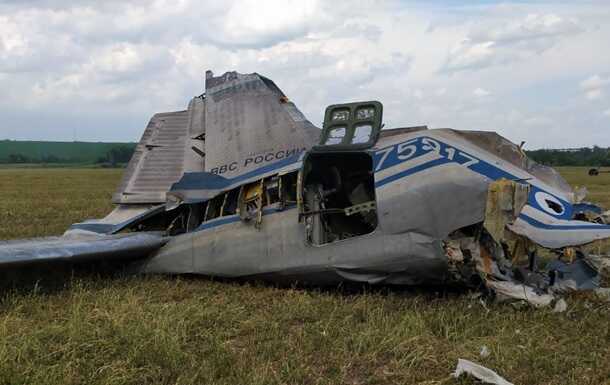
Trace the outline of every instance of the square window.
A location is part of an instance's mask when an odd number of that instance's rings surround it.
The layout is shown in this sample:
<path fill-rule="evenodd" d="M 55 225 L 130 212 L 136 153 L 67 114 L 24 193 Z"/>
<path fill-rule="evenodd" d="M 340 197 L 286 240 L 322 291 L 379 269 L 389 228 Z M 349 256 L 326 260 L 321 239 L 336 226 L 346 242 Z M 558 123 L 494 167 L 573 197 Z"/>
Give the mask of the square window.
<path fill-rule="evenodd" d="M 354 135 L 352 141 L 353 144 L 358 144 L 370 142 L 372 130 L 372 126 L 369 124 L 363 124 L 355 127 Z"/>
<path fill-rule="evenodd" d="M 346 132 L 346 127 L 344 126 L 339 126 L 341 127 L 336 127 L 330 130 L 329 133 L 328 137 L 325 143 L 327 145 L 329 145 L 340 144 L 345 136 Z"/>
<path fill-rule="evenodd" d="M 345 109 L 340 109 L 342 110 L 336 110 L 332 112 L 332 118 L 331 118 L 333 122 L 347 121 L 349 118 L 349 110 Z"/>
<path fill-rule="evenodd" d="M 373 118 L 375 115 L 375 109 L 372 107 L 363 107 L 358 109 L 356 113 L 356 117 L 358 120 L 369 119 Z"/>

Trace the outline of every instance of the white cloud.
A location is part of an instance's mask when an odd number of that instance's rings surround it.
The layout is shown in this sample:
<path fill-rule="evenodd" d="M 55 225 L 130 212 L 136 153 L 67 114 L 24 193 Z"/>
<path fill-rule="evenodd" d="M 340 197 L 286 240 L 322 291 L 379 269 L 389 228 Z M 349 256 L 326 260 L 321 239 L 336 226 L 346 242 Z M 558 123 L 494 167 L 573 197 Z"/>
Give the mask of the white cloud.
<path fill-rule="evenodd" d="M 600 89 L 593 89 L 588 91 L 584 94 L 587 99 L 592 101 L 597 100 L 603 97 L 603 91 Z"/>
<path fill-rule="evenodd" d="M 532 116 L 522 121 L 524 125 L 531 126 L 548 126 L 552 124 L 553 124 L 553 120 L 545 116 Z"/>
<path fill-rule="evenodd" d="M 507 44 L 518 43 L 523 41 L 540 39 L 550 37 L 554 37 L 576 33 L 582 30 L 577 20 L 559 16 L 553 13 L 547 14 L 541 14 L 531 13 L 522 18 L 498 24 L 492 28 L 478 28 L 473 31 L 472 35 L 475 40 L 488 40 L 497 42 L 501 44 Z"/>
<path fill-rule="evenodd" d="M 473 95 L 480 98 L 481 97 L 485 97 L 491 95 L 491 92 L 488 91 L 482 88 L 477 88 L 473 91 Z"/>
<path fill-rule="evenodd" d="M 221 35 L 218 41 L 226 43 L 233 42 L 234 44 L 246 46 L 251 45 L 257 45 L 263 42 L 275 42 L 305 35 L 315 18 L 323 15 L 318 15 L 319 7 L 317 0 L 268 0 L 264 1 L 250 0 L 238 0 L 231 5 L 221 24 Z"/>
<path fill-rule="evenodd" d="M 366 1 L 355 6 L 347 0 L 324 2 L 317 0 L 256 2 L 252 0 L 210 1 L 182 0 L 73 1 L 69 0 L 0 1 L 0 114 L 3 118 L 0 138 L 71 139 L 74 127 L 85 134 L 78 139 L 101 140 L 136 140 L 153 112 L 183 109 L 191 96 L 202 93 L 204 70 L 211 69 L 217 74 L 227 71 L 258 72 L 272 78 L 315 124 L 320 124 L 325 105 L 338 102 L 375 99 L 383 101 L 386 127 L 423 124 L 464 129 L 496 130 L 514 141 L 527 140 L 531 148 L 572 143 L 576 145 L 608 143 L 607 128 L 601 124 L 599 101 L 608 96 L 610 57 L 604 54 L 610 35 L 610 8 L 595 4 L 539 3 L 439 7 L 423 2 L 402 3 L 394 0 Z M 583 97 L 575 98 L 574 79 L 582 80 L 575 90 Z"/>
<path fill-rule="evenodd" d="M 609 109 L 603 112 L 603 115 L 610 117 L 610 107 Z"/>
<path fill-rule="evenodd" d="M 605 88 L 610 85 L 610 77 L 604 77 L 597 74 L 591 76 L 584 80 L 580 84 L 580 88 L 584 91 L 586 100 L 594 101 L 603 98 L 605 94 Z"/>
<path fill-rule="evenodd" d="M 610 85 L 610 77 L 606 78 L 596 74 L 584 80 L 580 83 L 581 88 L 584 90 L 588 90 L 599 89 L 605 86 Z"/>
<path fill-rule="evenodd" d="M 576 34 L 582 31 L 577 20 L 563 17 L 552 13 L 548 14 L 529 14 L 523 18 L 516 19 L 492 20 L 480 23 L 471 29 L 466 37 L 453 47 L 441 70 L 450 72 L 476 69 L 521 60 L 543 52 L 553 47 L 562 37 Z"/>

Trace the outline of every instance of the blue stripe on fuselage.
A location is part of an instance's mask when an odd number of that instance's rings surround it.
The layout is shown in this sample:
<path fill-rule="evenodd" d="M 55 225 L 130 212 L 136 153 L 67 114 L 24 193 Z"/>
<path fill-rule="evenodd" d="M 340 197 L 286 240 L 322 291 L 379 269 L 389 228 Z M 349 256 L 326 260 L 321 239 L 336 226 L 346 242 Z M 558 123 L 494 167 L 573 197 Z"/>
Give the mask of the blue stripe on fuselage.
<path fill-rule="evenodd" d="M 549 230 L 610 230 L 610 226 L 606 225 L 576 221 L 572 222 L 582 223 L 580 224 L 554 225 L 546 224 L 531 217 L 525 214 L 521 213 L 518 217 L 523 220 L 532 226 L 540 229 Z"/>
<path fill-rule="evenodd" d="M 511 180 L 521 180 L 517 176 L 473 155 L 433 138 L 427 137 L 418 137 L 377 150 L 372 153 L 375 172 L 377 173 L 404 162 L 418 158 L 431 152 L 435 152 L 441 157 L 396 173 L 376 181 L 375 187 L 378 188 L 426 170 L 447 164 L 459 164 L 491 180 L 497 180 L 503 178 Z M 589 229 L 610 230 L 610 226 L 598 224 L 576 225 L 548 225 L 521 213 L 520 217 L 534 227 L 550 230 L 580 230 Z M 233 184 L 237 179 L 242 180 L 278 169 L 299 160 L 294 158 L 291 162 L 287 159 L 258 169 L 234 179 Z M 204 223 L 194 231 L 200 231 L 230 223 L 239 221 L 239 217 L 235 215 Z M 528 205 L 546 214 L 536 201 L 535 193 L 544 190 L 530 184 L 532 188 L 528 201 Z M 561 198 L 551 194 L 565 205 L 566 211 L 561 215 L 550 215 L 558 219 L 571 219 L 572 204 Z M 269 215 L 279 211 L 275 209 L 265 209 L 262 214 Z"/>

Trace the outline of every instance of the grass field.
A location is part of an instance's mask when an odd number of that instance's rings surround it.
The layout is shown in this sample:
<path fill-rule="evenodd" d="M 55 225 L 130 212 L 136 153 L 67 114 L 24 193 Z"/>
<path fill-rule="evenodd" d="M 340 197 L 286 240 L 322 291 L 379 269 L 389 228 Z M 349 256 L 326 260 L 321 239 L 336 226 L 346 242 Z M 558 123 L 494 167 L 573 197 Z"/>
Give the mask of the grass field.
<path fill-rule="evenodd" d="M 608 304 L 590 295 L 581 294 L 568 298 L 568 312 L 557 314 L 547 310 L 517 309 L 508 305 L 484 304 L 468 295 L 436 290 L 343 289 L 329 290 L 277 288 L 269 285 L 214 281 L 196 278 L 146 277 L 98 277 L 87 275 L 69 279 L 64 289 L 52 290 L 27 282 L 24 288 L 2 294 L 0 304 L 0 384 L 475 384 L 470 379 L 455 380 L 449 377 L 459 358 L 471 359 L 493 369 L 515 384 L 610 384 L 610 315 Z M 110 196 L 120 177 L 121 170 L 30 169 L 24 170 L 1 169 L 0 174 L 0 239 L 60 234 L 69 224 L 86 218 L 102 216 L 111 209 Z M 571 183 L 589 186 L 592 198 L 610 207 L 610 174 L 592 178 L 582 169 L 561 169 Z M 484 358 L 478 352 L 486 345 L 492 354 Z"/>

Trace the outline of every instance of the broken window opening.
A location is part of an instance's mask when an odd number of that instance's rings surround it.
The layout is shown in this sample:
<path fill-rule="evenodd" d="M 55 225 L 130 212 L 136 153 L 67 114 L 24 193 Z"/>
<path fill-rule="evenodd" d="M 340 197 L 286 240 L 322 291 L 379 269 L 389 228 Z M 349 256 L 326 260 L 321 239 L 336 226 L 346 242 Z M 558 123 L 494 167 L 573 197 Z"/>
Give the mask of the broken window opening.
<path fill-rule="evenodd" d="M 280 179 L 277 175 L 266 179 L 264 186 L 265 196 L 265 202 L 264 206 L 272 205 L 280 202 Z"/>
<path fill-rule="evenodd" d="M 238 206 L 238 200 L 240 189 L 238 188 L 229 191 L 225 195 L 225 199 L 223 204 L 221 216 L 225 216 L 232 215 L 236 214 Z"/>
<path fill-rule="evenodd" d="M 563 206 L 556 202 L 548 199 L 546 199 L 545 202 L 547 204 L 548 208 L 552 210 L 556 213 L 559 214 L 563 214 L 564 210 Z"/>
<path fill-rule="evenodd" d="M 293 173 L 282 175 L 280 178 L 280 208 L 282 209 L 288 206 L 295 205 L 297 202 L 297 186 L 298 172 L 291 172 Z"/>
<path fill-rule="evenodd" d="M 181 206 L 171 210 L 164 210 L 147 215 L 119 231 L 120 233 L 135 232 L 139 232 L 160 231 L 165 232 L 170 235 L 175 235 L 187 231 L 187 225 L 189 214 L 189 207 L 185 206 Z"/>
<path fill-rule="evenodd" d="M 366 153 L 315 153 L 309 155 L 304 166 L 303 189 L 302 193 L 304 202 L 301 215 L 306 221 L 307 238 L 313 245 L 320 245 L 367 234 L 373 232 L 378 225 L 373 173 L 373 164 L 370 155 Z"/>
<path fill-rule="evenodd" d="M 217 217 L 221 216 L 221 211 L 225 196 L 222 194 L 215 197 L 208 202 L 204 218 L 204 221 L 208 221 Z"/>
<path fill-rule="evenodd" d="M 188 231 L 192 231 L 196 229 L 203 221 L 204 216 L 207 208 L 207 203 L 198 203 L 189 205 L 189 212 L 186 229 Z"/>
<path fill-rule="evenodd" d="M 239 198 L 239 213 L 241 220 L 247 222 L 255 218 L 255 226 L 258 228 L 262 222 L 262 210 L 265 198 L 264 189 L 264 179 L 242 186 Z"/>

